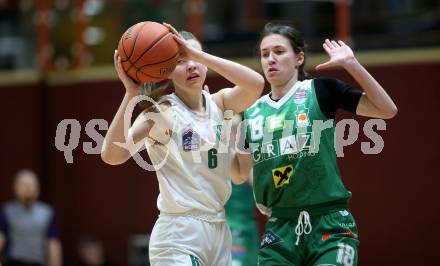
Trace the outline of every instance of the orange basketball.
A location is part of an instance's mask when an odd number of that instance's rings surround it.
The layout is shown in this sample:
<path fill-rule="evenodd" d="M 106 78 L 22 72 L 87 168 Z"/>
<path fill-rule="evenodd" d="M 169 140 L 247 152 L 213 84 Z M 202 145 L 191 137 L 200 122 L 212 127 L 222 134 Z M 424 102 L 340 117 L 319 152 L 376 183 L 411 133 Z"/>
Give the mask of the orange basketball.
<path fill-rule="evenodd" d="M 122 67 L 129 77 L 138 82 L 143 83 L 157 82 L 165 79 L 171 74 L 175 67 L 179 58 L 179 48 L 177 44 L 168 28 L 161 24 L 155 22 L 148 21 L 138 23 L 129 28 L 122 36 L 118 45 L 118 53 L 121 58 Z"/>

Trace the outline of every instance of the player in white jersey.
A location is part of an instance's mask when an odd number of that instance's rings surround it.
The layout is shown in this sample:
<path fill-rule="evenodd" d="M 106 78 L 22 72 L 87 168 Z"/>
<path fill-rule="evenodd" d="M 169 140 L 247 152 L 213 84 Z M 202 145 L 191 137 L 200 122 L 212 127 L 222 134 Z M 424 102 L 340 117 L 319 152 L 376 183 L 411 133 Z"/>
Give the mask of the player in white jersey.
<path fill-rule="evenodd" d="M 192 34 L 185 32 L 177 33 L 174 28 L 166 24 L 174 34 L 181 51 L 181 58 L 170 77 L 175 91 L 171 94 L 161 96 L 158 100 L 159 108 L 149 108 L 141 113 L 128 131 L 128 138 L 132 138 L 135 144 L 128 150 L 114 144 L 119 141 L 125 143 L 124 130 L 124 112 L 130 100 L 137 96 L 139 85 L 130 80 L 122 69 L 119 56 L 115 53 L 114 59 L 117 72 L 126 89 L 126 93 L 105 138 L 101 156 L 107 164 L 120 164 L 126 162 L 146 141 L 148 154 L 156 170 L 160 192 L 157 202 L 160 213 L 150 238 L 149 255 L 151 265 L 231 265 L 231 237 L 228 226 L 225 222 L 224 206 L 231 193 L 230 176 L 230 155 L 227 146 L 227 132 L 223 112 L 229 110 L 235 113 L 241 112 L 254 103 L 260 95 L 264 86 L 264 80 L 262 76 L 251 69 L 231 61 L 202 52 L 201 45 Z M 225 88 L 212 95 L 202 89 L 204 84 L 208 67 L 234 84 L 235 88 Z M 154 117 L 154 122 L 149 118 Z"/>

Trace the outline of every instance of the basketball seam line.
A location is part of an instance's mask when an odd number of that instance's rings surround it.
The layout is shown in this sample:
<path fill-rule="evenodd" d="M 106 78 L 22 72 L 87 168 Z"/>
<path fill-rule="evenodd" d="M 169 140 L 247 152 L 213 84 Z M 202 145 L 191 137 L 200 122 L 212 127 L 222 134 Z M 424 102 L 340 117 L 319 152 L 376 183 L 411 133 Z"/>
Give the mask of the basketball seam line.
<path fill-rule="evenodd" d="M 145 21 L 141 27 L 141 29 L 137 32 L 136 37 L 133 44 L 132 50 L 130 56 L 127 57 L 128 61 L 130 59 L 133 54 L 135 50 L 135 46 L 137 41 L 137 39 L 139 35 L 139 33 L 145 25 L 146 23 Z"/>
<path fill-rule="evenodd" d="M 165 60 L 149 64 L 144 65 L 137 67 L 135 65 L 136 71 L 136 78 L 137 76 L 137 72 L 140 72 L 151 77 L 158 78 L 162 78 L 160 77 L 152 76 L 147 74 L 139 69 L 140 69 L 146 66 L 154 65 L 158 64 L 163 63 L 172 59 L 176 57 L 179 53 L 180 52 L 176 52 L 174 55 L 169 58 L 165 59 Z M 129 60 L 123 61 L 126 62 L 128 61 L 131 65 L 129 69 L 131 69 L 132 66 L 134 66 L 134 63 Z"/>
<path fill-rule="evenodd" d="M 172 59 L 177 55 L 180 53 L 178 52 L 177 51 L 174 55 L 169 58 L 165 59 L 165 60 L 149 64 L 143 65 L 135 68 L 141 69 L 140 68 L 147 66 L 154 65 L 158 64 L 163 63 Z"/>
<path fill-rule="evenodd" d="M 127 53 L 124 46 L 124 42 L 122 39 L 121 43 L 122 49 L 126 58 L 128 58 Z M 126 61 L 127 60 L 123 61 L 121 57 L 121 63 Z"/>
<path fill-rule="evenodd" d="M 122 48 L 124 52 L 125 56 L 127 59 L 127 60 L 122 60 L 121 58 L 121 62 L 124 62 L 128 60 L 129 57 L 128 56 L 124 46 L 124 42 L 122 39 Z"/>
<path fill-rule="evenodd" d="M 128 72 L 135 63 L 141 59 L 143 55 L 156 45 L 157 43 L 163 39 L 163 37 L 169 33 L 171 32 L 167 31 L 166 33 L 161 35 L 160 37 L 156 39 L 156 43 L 155 41 L 151 46 L 144 50 L 144 52 L 139 56 L 137 60 L 135 60 L 132 64 L 132 66 L 126 70 Z M 135 48 L 135 43 L 133 46 L 133 52 Z M 138 32 L 138 34 L 137 37 L 139 34 Z M 137 41 L 137 38 L 136 39 Z"/>
<path fill-rule="evenodd" d="M 133 53 L 134 52 L 134 48 L 137 40 L 137 38 L 139 34 L 139 31 L 138 34 L 137 34 L 133 44 L 133 48 L 131 53 L 128 57 L 128 55 L 125 49 L 124 42 L 124 38 L 122 38 L 122 47 L 124 52 L 127 59 L 128 60 L 122 61 L 121 59 L 121 62 L 125 62 L 130 60 L 129 59 Z M 142 27 L 144 27 L 145 23 L 144 21 L 144 25 L 142 25 L 141 29 L 142 31 Z M 133 25 L 132 27 L 130 27 L 127 31 L 134 27 Z"/>
<path fill-rule="evenodd" d="M 140 81 L 138 77 L 138 72 L 140 72 L 145 75 L 153 78 L 162 78 L 164 77 L 159 77 L 150 75 L 146 73 L 141 70 L 139 69 L 141 68 L 137 68 L 136 75 L 137 80 Z M 163 62 L 165 62 L 172 59 L 177 55 L 180 53 L 178 51 L 175 55 L 174 53 L 174 56 L 164 61 Z M 158 62 L 161 63 L 162 63 L 162 62 Z M 157 62 L 156 64 L 158 64 Z"/>
<path fill-rule="evenodd" d="M 135 80 L 138 82 L 139 82 L 143 83 L 142 82 L 138 77 L 138 72 L 140 72 L 145 75 L 152 78 L 159 79 L 162 77 L 153 76 L 146 73 L 142 71 L 139 71 L 137 68 L 136 70 L 136 76 Z M 131 64 L 131 61 L 128 62 Z M 133 66 L 132 64 L 131 66 Z"/>
<path fill-rule="evenodd" d="M 136 76 L 135 80 L 138 82 L 141 82 L 138 77 L 138 72 L 142 72 L 141 73 L 152 78 L 157 78 L 155 79 L 160 78 L 162 77 L 160 77 L 152 76 L 144 72 L 140 71 L 137 69 L 136 70 Z M 132 65 L 133 66 L 132 62 L 128 60 L 124 62 L 127 62 L 128 61 L 131 65 L 130 67 L 130 69 Z"/>
<path fill-rule="evenodd" d="M 142 71 L 138 69 L 136 69 L 136 81 L 141 82 L 138 77 L 138 72 L 140 72 L 145 75 L 152 78 L 159 79 L 163 78 L 164 77 L 153 76 Z M 129 63 L 131 64 L 131 60 Z"/>

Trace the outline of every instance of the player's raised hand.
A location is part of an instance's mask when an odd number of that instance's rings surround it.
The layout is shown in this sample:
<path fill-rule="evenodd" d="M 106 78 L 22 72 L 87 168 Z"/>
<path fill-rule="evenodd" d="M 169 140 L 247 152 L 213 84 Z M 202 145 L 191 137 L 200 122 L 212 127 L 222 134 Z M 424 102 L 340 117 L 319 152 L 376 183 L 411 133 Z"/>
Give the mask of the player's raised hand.
<path fill-rule="evenodd" d="M 133 94 L 137 94 L 139 91 L 140 84 L 137 83 L 132 80 L 125 72 L 122 67 L 121 62 L 121 58 L 119 55 L 117 50 L 115 50 L 114 55 L 114 64 L 119 78 L 122 82 L 125 88 L 127 93 Z"/>
<path fill-rule="evenodd" d="M 316 70 L 318 70 L 335 67 L 347 67 L 351 63 L 355 61 L 355 58 L 353 52 L 350 47 L 340 40 L 337 42 L 333 40 L 326 39 L 323 45 L 324 49 L 330 57 L 329 61 L 323 63 L 316 66 Z"/>
<path fill-rule="evenodd" d="M 185 60 L 192 59 L 195 53 L 200 52 L 199 50 L 198 50 L 194 47 L 186 40 L 182 37 L 179 33 L 172 25 L 165 23 L 162 24 L 167 27 L 174 36 L 173 36 L 175 40 L 179 46 L 180 52 L 180 57 Z"/>

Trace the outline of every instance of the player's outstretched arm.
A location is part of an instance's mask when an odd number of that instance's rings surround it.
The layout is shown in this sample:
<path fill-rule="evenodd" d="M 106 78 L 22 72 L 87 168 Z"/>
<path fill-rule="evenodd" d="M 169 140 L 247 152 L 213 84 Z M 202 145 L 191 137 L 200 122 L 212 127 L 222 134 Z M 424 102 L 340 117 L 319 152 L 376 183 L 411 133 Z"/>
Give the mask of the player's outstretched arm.
<path fill-rule="evenodd" d="M 316 67 L 317 70 L 334 67 L 343 67 L 358 83 L 364 91 L 364 93 L 361 98 L 357 107 L 356 113 L 363 116 L 381 118 L 386 119 L 394 117 L 397 113 L 397 108 L 396 106 L 390 97 L 382 87 L 374 78 L 357 60 L 349 46 L 348 46 L 342 41 L 337 41 L 326 39 L 323 45 L 324 50 L 329 54 L 330 60 Z"/>

